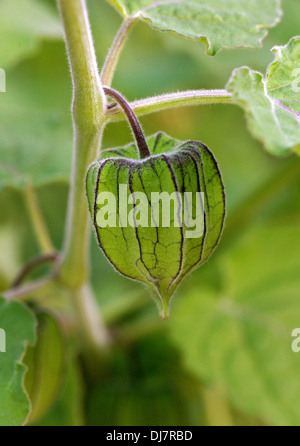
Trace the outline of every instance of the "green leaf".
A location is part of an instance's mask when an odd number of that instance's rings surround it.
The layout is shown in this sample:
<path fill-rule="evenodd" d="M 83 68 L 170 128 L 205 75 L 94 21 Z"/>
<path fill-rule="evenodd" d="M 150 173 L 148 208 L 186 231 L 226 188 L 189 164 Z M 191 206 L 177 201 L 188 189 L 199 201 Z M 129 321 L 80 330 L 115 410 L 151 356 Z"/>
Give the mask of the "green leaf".
<path fill-rule="evenodd" d="M 238 409 L 244 412 L 261 418 L 267 423 L 278 425 L 299 425 L 300 409 L 298 402 L 300 397 L 299 377 L 300 371 L 299 356 L 291 350 L 292 330 L 299 326 L 300 261 L 299 252 L 300 248 L 299 225 L 293 224 L 272 224 L 258 229 L 256 226 L 239 242 L 238 246 L 220 259 L 220 266 L 223 270 L 225 285 L 219 297 L 210 289 L 196 289 L 186 293 L 184 301 L 178 300 L 177 307 L 170 325 L 172 338 L 179 347 L 188 368 L 201 378 L 221 388 Z"/>
<path fill-rule="evenodd" d="M 117 271 L 130 278 L 148 284 L 153 293 L 162 317 L 168 317 L 170 299 L 178 285 L 185 276 L 206 261 L 217 245 L 223 226 L 225 202 L 223 186 L 219 170 L 212 154 L 204 144 L 194 141 L 182 143 L 163 134 L 159 133 L 148 138 L 148 146 L 152 156 L 143 160 L 137 160 L 137 147 L 133 144 L 123 148 L 107 150 L 102 153 L 102 160 L 93 164 L 90 168 L 87 177 L 87 192 L 90 209 L 100 247 Z M 110 193 L 113 200 L 107 203 L 99 203 L 99 195 L 103 193 Z M 185 202 L 184 193 L 189 193 L 193 200 L 189 203 Z M 158 195 L 165 193 L 167 202 L 161 197 L 155 201 L 154 193 Z M 107 223 L 106 215 L 107 209 L 111 220 Z M 186 221 L 186 216 L 193 219 L 194 223 Z M 201 198 L 195 194 L 200 192 L 204 193 Z M 125 188 L 124 197 L 120 188 Z M 129 200 L 130 196 L 134 199 L 130 204 Z M 172 193 L 174 202 L 169 198 Z M 168 212 L 164 218 L 164 209 Z M 127 201 L 128 205 L 122 206 Z"/>
<path fill-rule="evenodd" d="M 300 119 L 300 40 L 300 36 L 292 38 L 285 46 L 277 46 L 272 49 L 275 55 L 275 61 L 269 66 L 267 76 L 266 85 L 269 96 L 286 108 L 298 114 Z"/>
<path fill-rule="evenodd" d="M 249 128 L 253 135 L 260 140 L 271 154 L 278 155 L 283 155 L 299 150 L 300 142 L 300 120 L 299 93 L 298 86 L 300 74 L 300 37 L 294 37 L 286 46 L 280 47 L 276 47 L 272 50 L 276 53 L 276 60 L 270 66 L 265 77 L 260 73 L 245 67 L 234 70 L 232 76 L 227 85 L 227 89 L 232 92 L 234 101 L 242 107 L 246 113 Z"/>
<path fill-rule="evenodd" d="M 28 415 L 30 408 L 29 400 L 24 388 L 24 376 L 26 369 L 22 361 L 25 351 L 27 345 L 33 343 L 35 338 L 35 321 L 32 313 L 23 305 L 19 303 L 10 301 L 0 298 L 0 328 L 6 332 L 6 352 L 0 352 L 0 426 L 15 426 L 24 424 Z"/>
<path fill-rule="evenodd" d="M 28 393 L 32 405 L 32 409 L 28 421 L 29 423 L 33 423 L 43 417 L 56 400 L 61 389 L 66 365 L 65 360 L 66 358 L 65 343 L 61 327 L 57 320 L 53 316 L 48 313 L 39 311 L 37 315 L 38 324 L 37 341 L 34 346 L 30 346 L 27 350 L 24 362 L 28 368 L 25 379 L 25 387 Z"/>
<path fill-rule="evenodd" d="M 1 68 L 7 68 L 34 53 L 38 49 L 42 39 L 56 39 L 62 37 L 62 31 L 59 19 L 52 9 L 44 1 L 36 0 L 2 0 L 0 3 L 0 51 L 1 57 L 0 64 Z"/>
<path fill-rule="evenodd" d="M 278 22 L 281 16 L 280 4 L 278 0 L 237 0 L 191 0 L 187 1 L 181 0 L 164 0 L 156 2 L 152 0 L 107 0 L 125 17 L 137 17 L 149 23 L 155 28 L 164 31 L 171 31 L 185 37 L 205 43 L 208 55 L 213 55 L 224 48 L 246 47 L 257 48 L 261 46 L 261 42 L 267 33 L 266 29 L 275 26 Z"/>

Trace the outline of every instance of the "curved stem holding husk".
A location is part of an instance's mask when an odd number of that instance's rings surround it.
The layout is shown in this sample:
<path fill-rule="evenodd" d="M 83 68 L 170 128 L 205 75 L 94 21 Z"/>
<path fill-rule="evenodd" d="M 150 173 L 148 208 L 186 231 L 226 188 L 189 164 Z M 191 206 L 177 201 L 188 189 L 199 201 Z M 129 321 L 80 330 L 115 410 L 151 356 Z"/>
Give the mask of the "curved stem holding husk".
<path fill-rule="evenodd" d="M 135 137 L 139 151 L 140 158 L 143 159 L 148 157 L 151 155 L 144 135 L 141 127 L 138 120 L 126 99 L 122 95 L 116 91 L 108 87 L 103 87 L 105 93 L 110 96 L 114 98 L 122 108 L 129 122 Z"/>

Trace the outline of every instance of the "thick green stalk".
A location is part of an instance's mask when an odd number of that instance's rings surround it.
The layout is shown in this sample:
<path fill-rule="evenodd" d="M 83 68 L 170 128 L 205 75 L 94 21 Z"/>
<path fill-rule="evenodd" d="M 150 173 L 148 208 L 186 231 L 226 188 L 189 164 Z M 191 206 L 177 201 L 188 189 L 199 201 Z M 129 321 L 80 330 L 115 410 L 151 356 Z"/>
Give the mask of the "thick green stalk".
<path fill-rule="evenodd" d="M 85 190 L 85 180 L 87 169 L 99 154 L 101 138 L 105 122 L 106 101 L 99 75 L 85 0 L 57 0 L 62 19 L 73 84 L 73 92 L 72 113 L 74 129 L 74 140 L 73 161 L 67 219 L 62 257 L 58 272 L 60 281 L 70 290 L 73 296 L 73 302 L 83 335 L 86 340 L 89 350 L 96 352 L 103 348 L 107 347 L 109 337 L 100 317 L 100 312 L 88 283 L 89 279 L 89 269 L 90 220 Z"/>
<path fill-rule="evenodd" d="M 71 71 L 74 91 L 72 109 L 74 128 L 74 146 L 72 174 L 65 239 L 60 274 L 61 278 L 66 285 L 73 287 L 79 287 L 87 281 L 89 274 L 89 264 L 88 253 L 90 225 L 87 202 L 85 194 L 85 180 L 86 172 L 90 164 L 98 155 L 101 137 L 103 129 L 105 112 L 105 98 L 100 81 L 92 38 L 85 1 L 81 0 L 57 0 L 64 27 L 66 44 Z"/>

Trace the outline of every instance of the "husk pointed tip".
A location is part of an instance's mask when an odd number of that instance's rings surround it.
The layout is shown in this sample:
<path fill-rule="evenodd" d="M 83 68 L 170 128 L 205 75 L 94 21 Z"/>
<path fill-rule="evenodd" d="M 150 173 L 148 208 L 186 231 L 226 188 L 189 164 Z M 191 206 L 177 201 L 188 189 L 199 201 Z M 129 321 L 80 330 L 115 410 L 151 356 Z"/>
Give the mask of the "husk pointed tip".
<path fill-rule="evenodd" d="M 170 302 L 165 300 L 164 299 L 161 303 L 161 305 L 159 311 L 159 315 L 162 320 L 166 320 L 170 318 Z"/>

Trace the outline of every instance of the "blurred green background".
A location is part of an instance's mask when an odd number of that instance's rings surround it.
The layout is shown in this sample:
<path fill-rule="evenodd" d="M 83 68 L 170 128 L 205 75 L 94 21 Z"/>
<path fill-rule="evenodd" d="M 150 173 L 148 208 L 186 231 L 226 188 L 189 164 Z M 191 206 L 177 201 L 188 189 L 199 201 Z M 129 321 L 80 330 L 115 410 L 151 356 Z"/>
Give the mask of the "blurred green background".
<path fill-rule="evenodd" d="M 174 297 L 170 321 L 159 321 L 155 307 L 143 286 L 117 275 L 103 256 L 92 237 L 92 275 L 95 292 L 105 320 L 115 340 L 109 358 L 103 359 L 103 368 L 90 378 L 73 348 L 68 349 L 68 363 L 58 393 L 44 416 L 35 423 L 47 425 L 300 425 L 300 355 L 291 351 L 291 331 L 300 325 L 300 165 L 296 156 L 280 159 L 270 157 L 248 132 L 242 110 L 231 104 L 176 109 L 144 117 L 140 119 L 146 134 L 163 131 L 180 140 L 193 139 L 203 141 L 214 153 L 223 175 L 227 198 L 227 215 L 225 231 L 219 247 L 208 262 L 186 279 Z M 24 262 L 40 252 L 26 205 L 25 186 L 30 181 L 35 187 L 40 205 L 56 248 L 61 248 L 65 220 L 72 147 L 71 100 L 71 80 L 54 0 L 0 0 L 0 67 L 6 70 L 8 92 L 0 94 L 0 291 L 5 290 Z M 264 73 L 273 58 L 270 49 L 275 45 L 282 45 L 299 32 L 299 0 L 283 0 L 283 20 L 263 41 L 263 49 L 223 51 L 214 57 L 205 56 L 203 45 L 173 35 L 156 31 L 142 23 L 136 25 L 121 58 L 113 85 L 130 100 L 177 90 L 224 87 L 234 67 L 247 65 Z M 102 0 L 87 0 L 99 65 L 100 67 L 121 21 L 117 13 Z M 128 143 L 132 137 L 126 123 L 110 124 L 104 133 L 104 148 Z"/>

